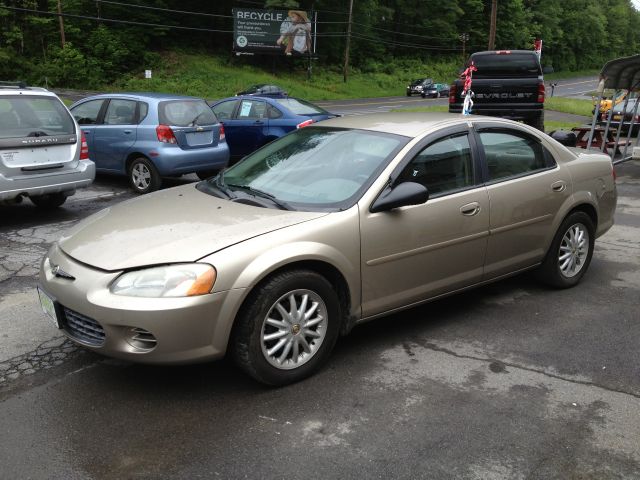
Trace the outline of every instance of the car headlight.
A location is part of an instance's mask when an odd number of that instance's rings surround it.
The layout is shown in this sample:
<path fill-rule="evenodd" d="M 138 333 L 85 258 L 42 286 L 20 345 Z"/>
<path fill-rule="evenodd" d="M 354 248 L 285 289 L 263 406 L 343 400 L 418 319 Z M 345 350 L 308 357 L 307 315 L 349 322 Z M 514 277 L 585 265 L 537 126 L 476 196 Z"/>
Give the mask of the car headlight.
<path fill-rule="evenodd" d="M 185 297 L 196 296 L 210 293 L 216 280 L 216 271 L 211 265 L 200 263 L 192 263 L 188 264 L 177 264 L 150 268 L 127 272 L 119 276 L 111 285 L 110 290 L 113 294 L 127 296 L 156 298 L 175 297 Z"/>

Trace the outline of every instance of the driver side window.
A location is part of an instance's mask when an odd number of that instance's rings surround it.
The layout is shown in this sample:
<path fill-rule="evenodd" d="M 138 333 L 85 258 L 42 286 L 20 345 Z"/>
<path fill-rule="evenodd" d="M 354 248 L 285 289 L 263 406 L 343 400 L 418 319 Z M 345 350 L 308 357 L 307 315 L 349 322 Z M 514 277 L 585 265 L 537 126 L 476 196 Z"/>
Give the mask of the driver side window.
<path fill-rule="evenodd" d="M 398 183 L 409 181 L 419 183 L 425 186 L 431 196 L 442 194 L 467 188 L 474 185 L 474 172 L 470 146 L 467 133 L 449 136 L 439 139 L 425 148 L 419 153 L 414 158 L 405 168 L 399 177 Z"/>

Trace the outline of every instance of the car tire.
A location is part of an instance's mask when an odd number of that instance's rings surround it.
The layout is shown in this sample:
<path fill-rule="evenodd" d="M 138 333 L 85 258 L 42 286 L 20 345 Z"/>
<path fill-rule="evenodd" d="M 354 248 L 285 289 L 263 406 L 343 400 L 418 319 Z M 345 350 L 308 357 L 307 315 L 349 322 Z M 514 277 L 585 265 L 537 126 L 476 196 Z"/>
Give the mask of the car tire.
<path fill-rule="evenodd" d="M 130 185 L 134 191 L 140 194 L 145 194 L 157 190 L 161 185 L 161 178 L 156 168 L 151 161 L 143 157 L 138 157 L 132 161 L 128 168 L 128 176 Z"/>
<path fill-rule="evenodd" d="M 426 98 L 426 94 L 424 93 L 422 93 L 421 96 L 423 99 Z"/>
<path fill-rule="evenodd" d="M 406 95 L 407 97 L 411 97 L 411 93 L 409 92 L 407 92 Z"/>
<path fill-rule="evenodd" d="M 337 294 L 328 280 L 314 271 L 296 269 L 276 274 L 268 278 L 254 289 L 244 303 L 234 327 L 231 347 L 235 361 L 239 367 L 259 382 L 273 386 L 281 386 L 302 380 L 318 370 L 327 360 L 337 339 L 340 328 L 341 309 Z"/>
<path fill-rule="evenodd" d="M 576 211 L 567 216 L 556 233 L 545 259 L 537 271 L 538 279 L 550 286 L 558 288 L 569 288 L 578 284 L 588 268 L 593 254 L 595 239 L 595 228 L 591 217 L 584 212 Z"/>
<path fill-rule="evenodd" d="M 31 202 L 38 207 L 44 209 L 52 209 L 60 207 L 61 205 L 65 203 L 67 197 L 68 196 L 61 192 L 57 192 L 59 193 L 55 193 L 29 197 Z"/>
<path fill-rule="evenodd" d="M 210 169 L 212 170 L 207 170 L 199 171 L 195 172 L 199 179 L 201 180 L 205 180 L 209 178 L 218 174 L 220 170 L 216 169 Z"/>

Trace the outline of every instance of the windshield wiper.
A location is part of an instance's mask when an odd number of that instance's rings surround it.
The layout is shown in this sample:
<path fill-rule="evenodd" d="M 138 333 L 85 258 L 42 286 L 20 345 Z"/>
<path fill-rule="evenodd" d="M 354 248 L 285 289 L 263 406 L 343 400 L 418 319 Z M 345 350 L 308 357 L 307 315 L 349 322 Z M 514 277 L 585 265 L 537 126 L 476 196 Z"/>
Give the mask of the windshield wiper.
<path fill-rule="evenodd" d="M 274 196 L 274 195 L 256 188 L 246 185 L 229 184 L 228 186 L 239 189 L 248 191 L 255 196 L 260 196 L 268 199 L 276 205 L 282 209 L 287 210 L 295 210 L 290 205 Z"/>
<path fill-rule="evenodd" d="M 29 137 L 36 137 L 45 136 L 49 136 L 49 134 L 43 131 L 32 131 L 26 136 Z"/>
<path fill-rule="evenodd" d="M 189 121 L 189 126 L 195 126 L 195 124 L 200 117 L 206 113 L 206 111 L 201 111 L 190 123 Z"/>
<path fill-rule="evenodd" d="M 232 194 L 231 190 L 227 186 L 224 181 L 224 169 L 219 172 L 215 179 L 215 183 L 214 184 L 217 189 L 222 192 L 230 199 L 236 198 L 236 196 Z"/>

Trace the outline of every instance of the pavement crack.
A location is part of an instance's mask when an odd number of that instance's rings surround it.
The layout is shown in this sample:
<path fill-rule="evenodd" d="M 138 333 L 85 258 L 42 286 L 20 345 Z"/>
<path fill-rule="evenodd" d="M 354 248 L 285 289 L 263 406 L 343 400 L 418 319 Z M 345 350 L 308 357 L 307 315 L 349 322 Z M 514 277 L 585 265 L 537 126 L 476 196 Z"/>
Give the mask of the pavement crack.
<path fill-rule="evenodd" d="M 462 359 L 474 360 L 487 363 L 491 366 L 498 363 L 502 366 L 517 369 L 524 371 L 540 374 L 547 377 L 579 385 L 594 387 L 604 390 L 611 393 L 616 393 L 630 396 L 640 400 L 640 394 L 630 391 L 610 387 L 589 381 L 579 380 L 548 372 L 542 369 L 538 369 L 500 360 L 494 358 L 478 357 L 471 355 L 461 354 L 449 349 L 430 343 L 422 343 L 423 347 L 429 350 L 444 353 Z"/>

